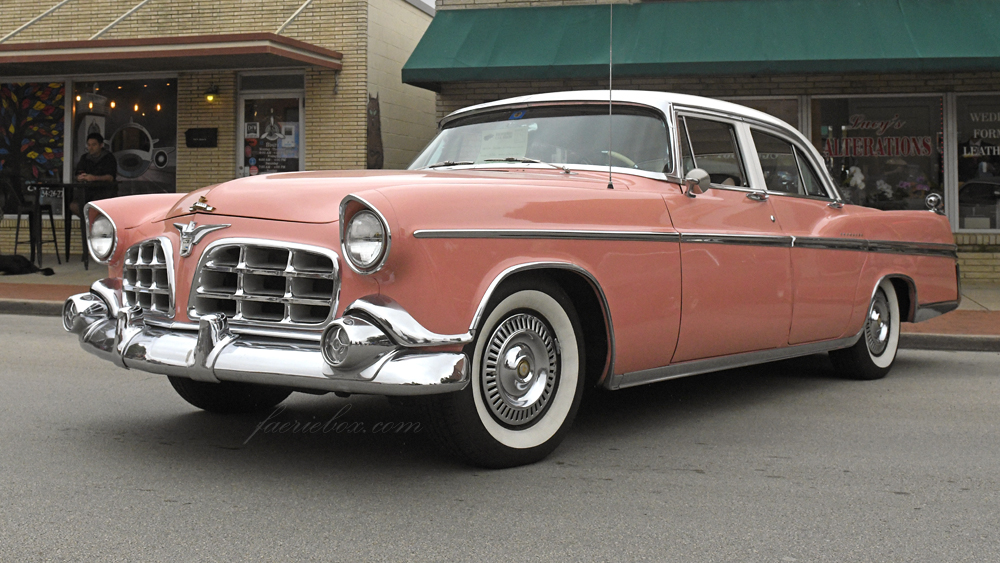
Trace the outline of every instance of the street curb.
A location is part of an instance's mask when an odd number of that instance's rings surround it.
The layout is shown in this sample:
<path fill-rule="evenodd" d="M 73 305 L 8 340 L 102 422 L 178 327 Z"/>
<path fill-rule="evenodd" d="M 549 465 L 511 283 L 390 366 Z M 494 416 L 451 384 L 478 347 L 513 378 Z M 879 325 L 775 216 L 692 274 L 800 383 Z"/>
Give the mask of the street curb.
<path fill-rule="evenodd" d="M 39 316 L 62 316 L 63 302 L 28 300 L 4 299 L 0 299 L 0 314 L 24 315 Z"/>
<path fill-rule="evenodd" d="M 899 348 L 906 349 L 943 351 L 965 351 L 1000 352 L 1000 336 L 940 334 L 908 333 L 901 333 L 899 343 Z"/>

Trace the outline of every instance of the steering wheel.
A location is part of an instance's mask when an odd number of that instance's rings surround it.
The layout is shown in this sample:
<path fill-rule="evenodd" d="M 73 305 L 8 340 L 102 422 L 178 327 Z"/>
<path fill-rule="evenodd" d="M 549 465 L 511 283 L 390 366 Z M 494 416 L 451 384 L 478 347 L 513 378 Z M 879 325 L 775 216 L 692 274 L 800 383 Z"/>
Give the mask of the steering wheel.
<path fill-rule="evenodd" d="M 615 151 L 610 151 L 612 164 L 628 168 L 636 168 L 636 164 L 633 160 L 622 154 Z M 607 155 L 609 151 L 601 151 L 602 155 Z"/>

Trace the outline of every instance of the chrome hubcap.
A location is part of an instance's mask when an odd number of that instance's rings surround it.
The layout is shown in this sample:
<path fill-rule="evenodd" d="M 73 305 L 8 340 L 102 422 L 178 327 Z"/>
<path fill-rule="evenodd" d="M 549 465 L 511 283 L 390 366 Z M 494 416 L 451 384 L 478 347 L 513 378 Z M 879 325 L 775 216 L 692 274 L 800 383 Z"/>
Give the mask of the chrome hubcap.
<path fill-rule="evenodd" d="M 520 313 L 509 317 L 494 330 L 487 344 L 482 370 L 482 385 L 485 401 L 492 413 L 499 421 L 512 426 L 522 426 L 534 420 L 544 409 L 551 397 L 556 383 L 558 361 L 555 341 L 548 327 L 538 318 L 529 314 Z"/>
<path fill-rule="evenodd" d="M 879 290 L 876 294 L 872 302 L 865 327 L 865 336 L 869 350 L 873 355 L 878 356 L 884 352 L 888 344 L 890 333 L 891 320 L 888 302 L 883 293 Z"/>

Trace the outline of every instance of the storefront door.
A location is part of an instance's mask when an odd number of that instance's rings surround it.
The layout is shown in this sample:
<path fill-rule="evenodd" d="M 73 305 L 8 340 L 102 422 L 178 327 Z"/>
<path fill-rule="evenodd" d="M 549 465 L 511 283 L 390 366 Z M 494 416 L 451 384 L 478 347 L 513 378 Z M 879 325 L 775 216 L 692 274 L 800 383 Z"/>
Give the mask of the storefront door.
<path fill-rule="evenodd" d="M 303 153 L 302 146 L 302 104 L 303 98 L 301 94 L 282 94 L 270 93 L 265 95 L 241 95 L 240 100 L 240 121 L 239 128 L 243 136 L 243 141 L 239 146 L 239 154 L 237 158 L 238 176 L 248 176 L 301 170 Z"/>

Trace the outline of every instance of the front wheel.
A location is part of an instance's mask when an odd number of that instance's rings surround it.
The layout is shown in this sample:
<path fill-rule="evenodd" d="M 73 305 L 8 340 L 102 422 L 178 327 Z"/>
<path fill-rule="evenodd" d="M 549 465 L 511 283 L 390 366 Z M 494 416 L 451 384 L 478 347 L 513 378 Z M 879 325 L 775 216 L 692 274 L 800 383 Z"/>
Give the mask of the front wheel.
<path fill-rule="evenodd" d="M 466 349 L 472 359 L 471 383 L 462 391 L 438 397 L 428 405 L 435 430 L 448 448 L 472 464 L 495 469 L 527 464 L 541 460 L 555 449 L 569 430 L 580 404 L 584 382 L 584 343 L 579 320 L 570 300 L 559 287 L 549 281 L 537 280 L 532 283 L 510 284 L 491 299 L 492 309 L 477 331 L 476 341 Z"/>
<path fill-rule="evenodd" d="M 892 283 L 888 280 L 883 280 L 876 289 L 868 310 L 861 338 L 855 345 L 849 348 L 830 352 L 830 358 L 838 371 L 851 378 L 865 380 L 873 380 L 885 377 L 891 369 L 898 348 L 900 319 L 898 299 Z"/>
<path fill-rule="evenodd" d="M 248 413 L 271 409 L 290 395 L 292 391 L 284 388 L 236 382 L 222 382 L 218 383 L 195 381 L 184 377 L 168 376 L 170 383 L 178 394 L 190 404 L 206 411 L 223 414 L 231 414 Z"/>

